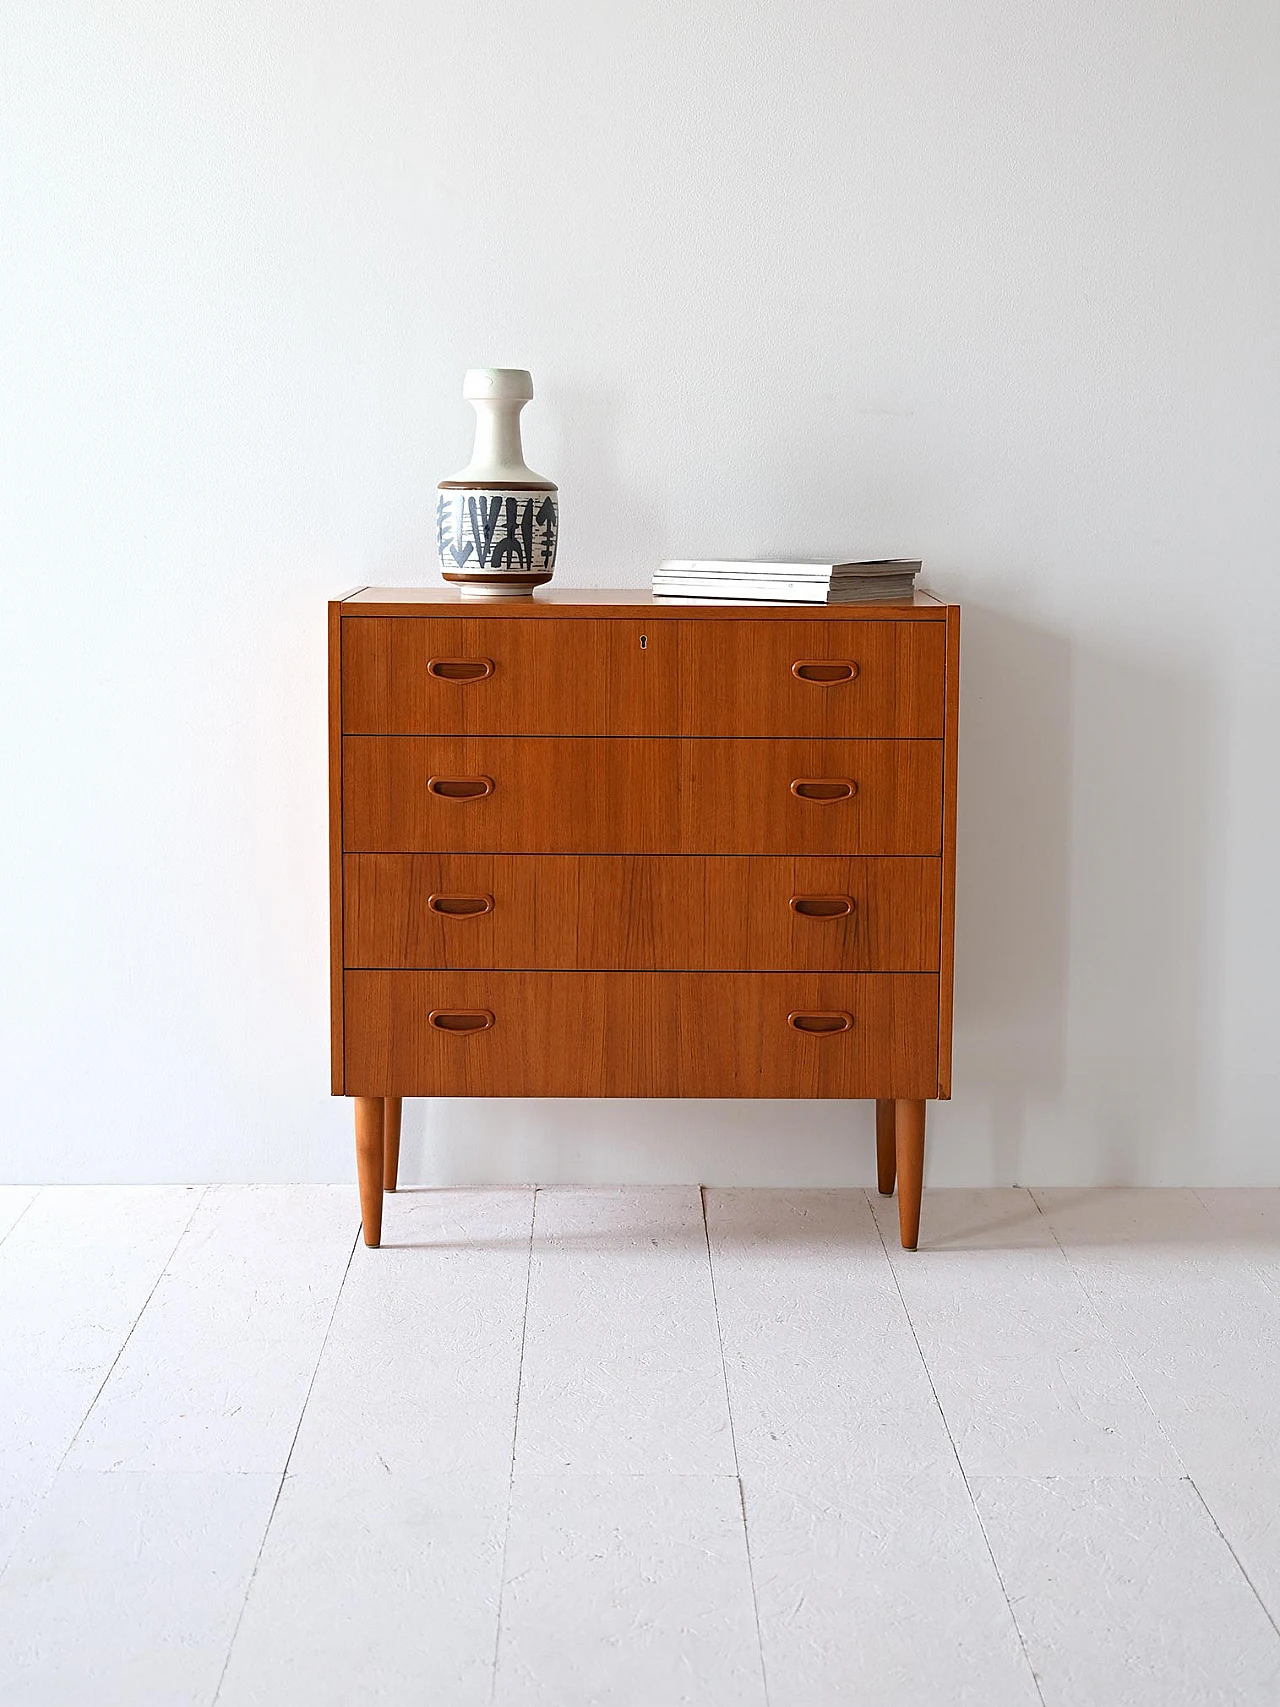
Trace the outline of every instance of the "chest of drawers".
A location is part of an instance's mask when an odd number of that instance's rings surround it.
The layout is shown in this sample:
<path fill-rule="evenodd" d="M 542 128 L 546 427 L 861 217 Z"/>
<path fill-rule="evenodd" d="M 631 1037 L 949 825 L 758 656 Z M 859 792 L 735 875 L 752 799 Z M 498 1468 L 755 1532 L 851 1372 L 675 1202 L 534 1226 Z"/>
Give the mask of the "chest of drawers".
<path fill-rule="evenodd" d="M 452 589 L 362 589 L 330 605 L 332 1091 L 355 1098 L 357 1160 L 365 1243 L 379 1244 L 383 1189 L 394 1190 L 404 1096 L 539 1096 L 875 1098 L 879 1189 L 898 1190 L 903 1245 L 918 1242 L 926 1100 L 950 1095 L 959 610 L 921 594 L 902 604 L 825 608 L 669 605 L 638 592 L 556 591 L 529 598 L 463 603 Z"/>

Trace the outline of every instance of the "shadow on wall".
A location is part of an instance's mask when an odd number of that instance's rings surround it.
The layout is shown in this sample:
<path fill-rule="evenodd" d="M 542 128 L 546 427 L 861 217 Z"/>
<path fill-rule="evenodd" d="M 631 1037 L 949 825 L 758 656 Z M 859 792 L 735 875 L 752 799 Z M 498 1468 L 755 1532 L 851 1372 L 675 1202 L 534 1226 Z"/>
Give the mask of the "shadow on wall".
<path fill-rule="evenodd" d="M 538 395 L 546 407 L 546 419 L 560 422 L 560 441 L 548 448 L 546 476 L 572 488 L 573 502 L 566 505 L 555 574 L 560 585 L 603 586 L 621 571 L 625 580 L 645 584 L 657 562 L 646 557 L 634 562 L 635 543 L 659 538 L 659 516 L 626 475 L 616 391 L 551 381 Z M 604 548 L 584 549 L 583 542 L 606 541 Z M 529 449 L 530 462 L 537 468 L 539 454 Z"/>
<path fill-rule="evenodd" d="M 1015 614 L 965 602 L 963 622 L 954 1100 L 931 1113 L 930 1182 L 938 1185 L 1168 1183 L 1207 1177 L 1204 1095 L 1208 949 L 1209 707 L 1207 682 L 1194 671 L 1092 645 Z M 874 1183 L 872 1107 L 870 1103 L 511 1101 L 406 1104 L 404 1178 L 441 1184 L 528 1178 L 548 1182 L 669 1181 L 803 1186 Z"/>
<path fill-rule="evenodd" d="M 1058 1098 L 1065 1078 L 1072 782 L 1071 721 L 1072 647 L 1066 638 L 1006 614 L 966 602 L 963 608 L 958 823 L 954 1095 L 959 1105 L 957 1123 L 978 1142 L 976 1094 L 982 1097 L 988 1155 L 980 1158 L 967 1143 L 966 1167 L 979 1167 L 981 1180 L 1008 1183 L 1018 1180 L 1030 1102 Z M 953 1179 L 955 1157 L 948 1156 L 947 1178 Z"/>
<path fill-rule="evenodd" d="M 966 603 L 964 612 L 958 868 L 955 1101 L 936 1124 L 960 1139 L 965 1172 L 947 1166 L 948 1182 L 977 1179 L 1005 1183 L 1123 1183 L 1203 1177 L 1208 1139 L 1203 1090 L 1208 952 L 1209 698 L 1207 681 L 1188 669 L 1091 645 L 1013 615 Z M 976 1153 L 977 1120 L 986 1121 L 987 1156 Z"/>
<path fill-rule="evenodd" d="M 1178 1184 L 1208 1178 L 1214 1138 L 1209 1090 L 1210 994 L 1217 961 L 1210 940 L 1211 832 L 1214 814 L 1210 686 L 1204 672 L 1098 649 L 1079 649 L 1075 674 L 1076 760 L 1073 865 L 1069 1114 L 1092 1149 L 1085 1179 L 1120 1184 L 1143 1179 Z"/>

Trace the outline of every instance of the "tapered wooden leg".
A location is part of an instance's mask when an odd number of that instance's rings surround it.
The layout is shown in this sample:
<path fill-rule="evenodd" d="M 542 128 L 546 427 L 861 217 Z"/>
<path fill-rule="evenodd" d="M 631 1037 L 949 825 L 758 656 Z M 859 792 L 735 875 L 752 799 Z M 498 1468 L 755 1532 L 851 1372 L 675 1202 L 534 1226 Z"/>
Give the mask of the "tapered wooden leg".
<path fill-rule="evenodd" d="M 381 1234 L 384 1154 L 384 1099 L 375 1097 L 356 1097 L 355 1105 L 356 1156 L 364 1242 L 369 1247 L 379 1247 Z"/>
<path fill-rule="evenodd" d="M 898 1099 L 896 1103 L 896 1156 L 901 1244 L 904 1249 L 917 1249 L 921 1206 L 925 1135 L 925 1101 L 915 1099 Z"/>
<path fill-rule="evenodd" d="M 402 1109 L 402 1099 L 398 1097 L 385 1098 L 383 1183 L 384 1191 L 393 1192 L 397 1191 Z"/>
<path fill-rule="evenodd" d="M 896 1169 L 896 1107 L 894 1099 L 876 1099 L 876 1136 L 878 1188 L 881 1195 L 892 1195 L 895 1187 Z"/>

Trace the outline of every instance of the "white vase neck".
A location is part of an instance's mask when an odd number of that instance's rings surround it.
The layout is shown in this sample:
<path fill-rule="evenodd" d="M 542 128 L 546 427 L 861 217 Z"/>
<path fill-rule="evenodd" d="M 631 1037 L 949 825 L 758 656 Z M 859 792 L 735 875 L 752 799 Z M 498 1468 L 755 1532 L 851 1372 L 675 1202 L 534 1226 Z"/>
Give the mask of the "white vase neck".
<path fill-rule="evenodd" d="M 495 484 L 516 484 L 539 483 L 552 488 L 552 483 L 530 469 L 524 461 L 521 436 L 520 414 L 526 399 L 518 398 L 470 398 L 476 416 L 475 437 L 471 462 L 453 478 L 459 481 L 484 481 Z"/>

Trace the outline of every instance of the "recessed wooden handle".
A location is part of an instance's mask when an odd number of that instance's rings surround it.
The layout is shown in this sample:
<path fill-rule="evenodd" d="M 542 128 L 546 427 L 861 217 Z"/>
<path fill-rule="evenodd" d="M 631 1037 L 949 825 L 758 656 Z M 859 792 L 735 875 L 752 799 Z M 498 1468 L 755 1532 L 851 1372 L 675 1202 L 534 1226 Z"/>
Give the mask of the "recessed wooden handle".
<path fill-rule="evenodd" d="M 819 803 L 830 803 L 851 798 L 856 792 L 856 783 L 849 779 L 802 779 L 794 779 L 790 786 L 792 794 L 802 799 Z"/>
<path fill-rule="evenodd" d="M 475 895 L 433 894 L 428 897 L 428 907 L 432 912 L 445 917 L 462 918 L 478 916 L 493 911 L 494 899 L 490 894 Z"/>
<path fill-rule="evenodd" d="M 831 686 L 852 681 L 860 673 L 857 662 L 845 660 L 798 660 L 791 665 L 791 673 L 800 680 L 822 686 Z"/>
<path fill-rule="evenodd" d="M 427 783 L 428 792 L 440 798 L 459 800 L 466 800 L 482 798 L 492 794 L 495 786 L 492 778 L 486 776 L 474 777 L 453 777 L 431 776 Z"/>
<path fill-rule="evenodd" d="M 797 914 L 808 918 L 833 919 L 850 915 L 854 909 L 853 899 L 846 895 L 797 895 L 790 898 L 789 906 Z"/>
<path fill-rule="evenodd" d="M 432 1028 L 448 1033 L 462 1035 L 475 1033 L 494 1027 L 495 1017 L 491 1009 L 475 1010 L 432 1010 L 427 1017 Z"/>
<path fill-rule="evenodd" d="M 432 658 L 427 665 L 427 671 L 430 676 L 440 680 L 463 683 L 486 679 L 494 674 L 494 661 L 487 658 Z"/>
<path fill-rule="evenodd" d="M 853 1016 L 846 1011 L 828 1010 L 813 1011 L 795 1011 L 788 1014 L 788 1024 L 794 1029 L 807 1035 L 824 1036 L 847 1032 L 854 1024 Z"/>

